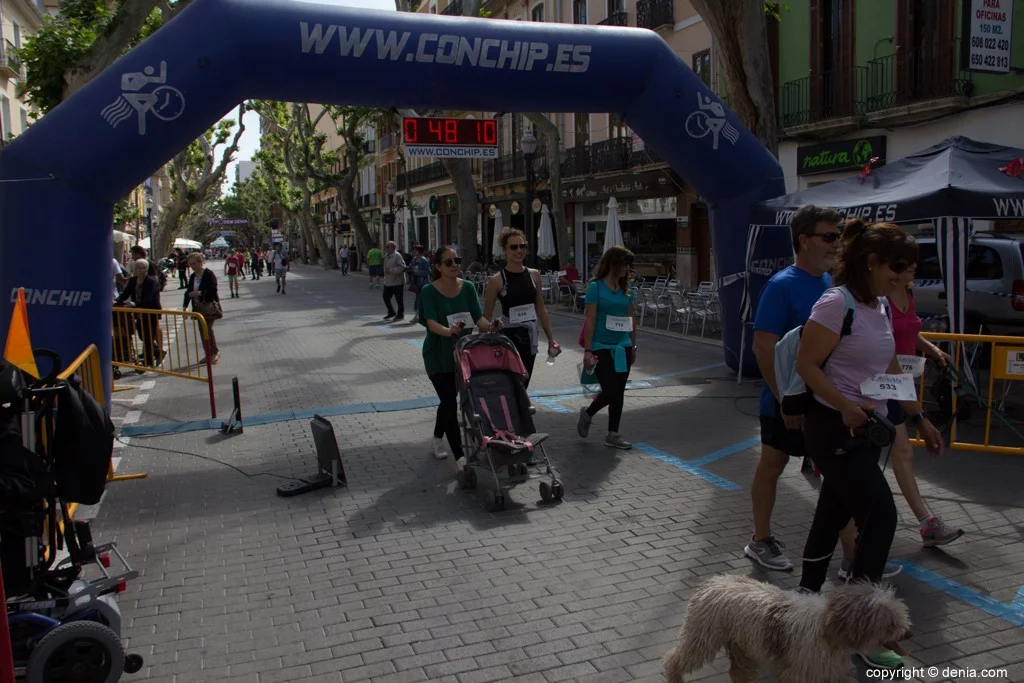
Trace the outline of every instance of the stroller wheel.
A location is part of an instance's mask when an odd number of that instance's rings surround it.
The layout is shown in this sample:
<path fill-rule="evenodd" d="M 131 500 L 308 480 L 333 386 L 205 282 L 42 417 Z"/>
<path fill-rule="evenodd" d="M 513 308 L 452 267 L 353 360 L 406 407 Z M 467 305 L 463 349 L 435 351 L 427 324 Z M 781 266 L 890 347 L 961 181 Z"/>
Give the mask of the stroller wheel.
<path fill-rule="evenodd" d="M 505 496 L 503 492 L 496 492 L 491 490 L 487 490 L 484 497 L 487 510 L 491 512 L 497 512 L 503 510 L 505 507 Z"/>
<path fill-rule="evenodd" d="M 465 468 L 467 485 L 466 488 L 471 489 L 476 488 L 477 484 L 477 475 L 475 470 L 471 467 Z"/>
<path fill-rule="evenodd" d="M 564 490 L 563 486 L 560 482 L 556 481 L 552 486 L 552 494 L 555 500 L 562 500 L 564 495 Z"/>
<path fill-rule="evenodd" d="M 554 498 L 553 494 L 552 487 L 547 481 L 542 481 L 539 485 L 539 491 L 541 498 L 544 502 L 551 502 Z"/>
<path fill-rule="evenodd" d="M 529 471 L 528 467 L 526 463 L 519 463 L 517 468 L 520 476 L 529 477 Z"/>
<path fill-rule="evenodd" d="M 108 627 L 95 621 L 75 621 L 63 624 L 49 632 L 33 649 L 29 657 L 25 675 L 27 683 L 58 683 L 74 681 L 85 681 L 89 683 L 115 683 L 120 679 L 125 663 L 125 654 L 120 638 Z"/>
<path fill-rule="evenodd" d="M 117 380 L 121 379 L 122 375 L 120 368 L 116 367 L 113 370 L 113 377 L 116 381 Z"/>

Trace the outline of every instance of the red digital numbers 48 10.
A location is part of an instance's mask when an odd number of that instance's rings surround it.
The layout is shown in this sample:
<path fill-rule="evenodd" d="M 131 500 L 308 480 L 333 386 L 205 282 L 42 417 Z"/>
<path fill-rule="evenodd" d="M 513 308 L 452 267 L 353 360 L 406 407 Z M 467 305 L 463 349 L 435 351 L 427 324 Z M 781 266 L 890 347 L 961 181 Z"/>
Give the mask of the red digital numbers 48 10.
<path fill-rule="evenodd" d="M 479 120 L 473 119 L 433 118 L 410 118 L 403 118 L 403 142 L 408 145 L 437 145 L 491 147 L 497 147 L 497 134 L 496 121 L 492 119 Z"/>

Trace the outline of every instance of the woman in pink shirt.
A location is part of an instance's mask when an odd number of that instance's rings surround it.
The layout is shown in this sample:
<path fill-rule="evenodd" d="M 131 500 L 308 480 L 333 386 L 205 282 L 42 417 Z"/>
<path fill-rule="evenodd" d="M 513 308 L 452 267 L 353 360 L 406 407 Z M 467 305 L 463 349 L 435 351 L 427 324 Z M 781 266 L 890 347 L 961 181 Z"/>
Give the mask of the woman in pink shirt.
<path fill-rule="evenodd" d="M 889 420 L 896 426 L 897 432 L 892 452 L 893 460 L 892 468 L 901 492 L 919 522 L 923 546 L 928 547 L 948 544 L 963 535 L 963 530 L 950 528 L 937 516 L 930 512 L 923 500 L 914 475 L 913 464 L 913 452 L 900 403 L 894 401 L 888 401 Z M 947 355 L 921 335 L 922 321 L 917 314 L 911 286 L 915 276 L 915 263 L 905 271 L 899 284 L 888 297 L 891 312 L 893 333 L 896 354 L 906 373 L 908 366 L 916 369 L 911 373 L 919 377 L 923 364 L 918 354 L 944 366 L 949 359 Z"/>

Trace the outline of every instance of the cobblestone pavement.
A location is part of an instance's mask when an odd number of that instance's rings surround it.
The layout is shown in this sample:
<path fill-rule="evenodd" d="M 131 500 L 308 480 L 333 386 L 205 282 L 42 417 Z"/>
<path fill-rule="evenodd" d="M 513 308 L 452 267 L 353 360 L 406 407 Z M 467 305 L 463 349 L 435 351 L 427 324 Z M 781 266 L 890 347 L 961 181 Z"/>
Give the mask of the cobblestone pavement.
<path fill-rule="evenodd" d="M 121 597 L 128 648 L 145 655 L 146 667 L 126 680 L 184 681 L 538 681 L 663 681 L 659 659 L 675 637 L 693 587 L 713 573 L 732 572 L 795 587 L 799 574 L 763 573 L 741 555 L 751 530 L 749 488 L 757 456 L 756 386 L 730 378 L 718 347 L 643 333 L 621 431 L 638 445 L 631 453 L 611 451 L 600 444 L 606 417 L 598 416 L 588 442 L 575 435 L 575 412 L 586 403 L 576 380 L 578 318 L 555 316 L 556 333 L 567 349 L 552 367 L 539 358 L 535 380 L 538 430 L 552 434 L 548 450 L 567 491 L 562 504 L 542 504 L 535 486 L 513 488 L 511 510 L 486 512 L 475 493 L 456 490 L 453 462 L 432 460 L 427 451 L 434 408 L 398 410 L 397 401 L 434 396 L 419 359 L 422 328 L 412 324 L 383 325 L 379 289 L 368 290 L 366 277 L 296 266 L 286 296 L 275 294 L 273 279 L 243 282 L 241 299 L 224 299 L 225 318 L 216 325 L 223 360 L 215 367 L 220 415 L 230 407 L 230 377 L 239 377 L 245 416 L 264 422 L 228 437 L 213 429 L 126 439 L 118 450 L 120 472 L 149 471 L 148 479 L 111 484 L 98 513 L 95 536 L 115 540 L 142 574 Z M 920 486 L 935 511 L 968 534 L 945 550 L 921 550 L 911 512 L 899 498 L 901 525 L 891 554 L 908 568 L 893 581 L 911 608 L 915 624 L 908 665 L 1006 670 L 1003 681 L 1024 681 L 1024 612 L 1020 494 L 1024 465 L 1018 458 L 956 452 L 935 461 L 918 456 Z M 205 385 L 149 374 L 119 382 L 138 389 L 116 395 L 115 421 L 126 428 L 209 417 Z M 282 499 L 274 494 L 281 478 L 312 473 L 314 450 L 308 420 L 286 419 L 289 411 L 372 403 L 377 405 L 330 417 L 342 450 L 349 487 Z M 816 493 L 794 464 L 781 480 L 773 525 L 796 560 L 805 539 Z M 722 657 L 694 680 L 728 681 Z"/>

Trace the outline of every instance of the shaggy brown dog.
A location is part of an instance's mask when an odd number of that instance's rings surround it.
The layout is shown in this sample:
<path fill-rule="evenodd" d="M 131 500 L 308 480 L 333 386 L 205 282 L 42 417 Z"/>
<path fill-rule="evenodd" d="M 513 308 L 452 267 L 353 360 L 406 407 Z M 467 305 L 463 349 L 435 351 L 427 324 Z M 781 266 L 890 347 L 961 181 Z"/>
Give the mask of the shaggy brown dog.
<path fill-rule="evenodd" d="M 684 683 L 684 676 L 710 664 L 720 649 L 725 648 L 730 660 L 730 678 L 735 683 L 756 683 L 761 666 L 771 663 L 777 683 L 844 683 L 857 680 L 851 677 L 851 654 L 872 651 L 910 637 L 908 608 L 892 589 L 862 582 L 847 584 L 825 594 L 803 594 L 741 576 L 715 576 L 699 586 L 688 603 L 688 610 L 677 645 L 662 658 L 669 683 Z"/>

